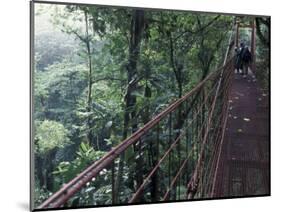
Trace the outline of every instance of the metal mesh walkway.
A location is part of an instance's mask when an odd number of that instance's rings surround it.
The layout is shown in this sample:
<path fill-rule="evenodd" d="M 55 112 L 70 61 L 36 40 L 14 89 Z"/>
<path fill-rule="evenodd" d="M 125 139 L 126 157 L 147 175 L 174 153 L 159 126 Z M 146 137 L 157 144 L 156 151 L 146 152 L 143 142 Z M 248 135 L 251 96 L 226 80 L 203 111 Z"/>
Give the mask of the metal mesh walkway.
<path fill-rule="evenodd" d="M 269 101 L 268 94 L 263 92 L 258 85 L 254 76 L 252 73 L 246 78 L 242 78 L 242 75 L 236 74 L 235 76 L 229 99 L 230 105 L 228 113 L 228 118 L 227 125 L 219 166 L 219 173 L 217 181 L 215 196 L 220 197 L 264 195 L 269 194 L 270 185 L 269 184 Z"/>

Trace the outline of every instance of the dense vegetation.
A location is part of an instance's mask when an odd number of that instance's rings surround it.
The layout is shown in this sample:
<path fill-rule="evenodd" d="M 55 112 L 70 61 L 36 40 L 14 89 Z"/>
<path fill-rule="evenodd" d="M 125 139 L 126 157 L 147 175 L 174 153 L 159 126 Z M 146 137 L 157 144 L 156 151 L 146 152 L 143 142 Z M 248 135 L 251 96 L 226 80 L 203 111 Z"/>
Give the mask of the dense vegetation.
<path fill-rule="evenodd" d="M 81 6 L 45 5 L 36 5 L 35 46 L 34 100 L 35 150 L 35 204 L 39 204 L 45 199 L 80 172 L 147 122 L 170 103 L 191 89 L 209 73 L 221 65 L 233 19 L 232 16 L 176 12 L 172 11 L 123 9 Z M 101 201 L 110 201 L 107 195 L 110 188 L 102 187 L 95 193 L 103 193 L 104 200 L 87 198 L 87 192 L 92 192 L 95 188 L 88 186 L 79 204 L 97 204 Z M 107 170 L 104 170 L 104 180 L 107 180 Z"/>
<path fill-rule="evenodd" d="M 270 72 L 270 19 L 268 18 L 259 17 L 254 20 L 256 20 L 256 24 L 257 44 L 257 77 L 261 85 L 265 92 L 268 92 L 269 88 Z"/>

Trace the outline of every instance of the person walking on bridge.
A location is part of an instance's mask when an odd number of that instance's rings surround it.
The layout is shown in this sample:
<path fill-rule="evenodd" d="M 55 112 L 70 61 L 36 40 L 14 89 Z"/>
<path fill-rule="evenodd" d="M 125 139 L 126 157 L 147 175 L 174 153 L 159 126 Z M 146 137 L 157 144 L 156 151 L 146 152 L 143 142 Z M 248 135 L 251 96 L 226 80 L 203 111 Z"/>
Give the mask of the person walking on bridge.
<path fill-rule="evenodd" d="M 247 78 L 245 77 L 249 74 L 248 73 L 249 66 L 252 60 L 252 55 L 247 45 L 246 47 L 244 43 L 241 43 L 241 48 L 240 53 L 242 69 L 243 78 Z"/>
<path fill-rule="evenodd" d="M 240 69 L 242 70 L 241 54 L 241 48 L 235 47 L 235 73 L 239 74 L 240 73 Z"/>

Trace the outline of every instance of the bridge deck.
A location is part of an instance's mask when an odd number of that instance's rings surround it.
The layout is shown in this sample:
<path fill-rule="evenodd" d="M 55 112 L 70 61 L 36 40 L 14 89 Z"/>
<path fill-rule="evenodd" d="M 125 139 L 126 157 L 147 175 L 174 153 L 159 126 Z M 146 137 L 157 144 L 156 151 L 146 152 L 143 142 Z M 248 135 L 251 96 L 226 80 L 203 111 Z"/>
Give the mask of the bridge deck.
<path fill-rule="evenodd" d="M 256 81 L 255 77 L 251 74 L 245 78 L 238 74 L 235 74 L 235 78 L 233 84 L 230 94 L 230 102 L 227 125 L 225 136 L 223 143 L 221 156 L 219 164 L 219 170 L 215 194 L 218 197 L 241 196 L 264 195 L 269 194 L 269 103 L 268 94 L 263 93 Z"/>

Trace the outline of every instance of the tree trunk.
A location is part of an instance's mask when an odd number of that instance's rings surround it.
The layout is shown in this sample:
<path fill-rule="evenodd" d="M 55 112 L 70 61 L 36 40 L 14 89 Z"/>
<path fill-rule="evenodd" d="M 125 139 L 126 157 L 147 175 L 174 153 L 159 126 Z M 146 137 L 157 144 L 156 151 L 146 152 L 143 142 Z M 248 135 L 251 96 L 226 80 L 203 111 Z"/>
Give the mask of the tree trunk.
<path fill-rule="evenodd" d="M 47 154 L 44 161 L 45 173 L 45 185 L 47 190 L 53 192 L 54 186 L 54 178 L 52 173 L 54 170 L 54 161 L 57 150 L 55 149 L 51 150 L 50 150 L 49 154 L 48 152 Z"/>
<path fill-rule="evenodd" d="M 43 170 L 44 161 L 41 157 L 37 156 L 35 156 L 35 166 L 36 176 L 38 176 L 38 182 L 40 187 L 43 187 L 44 185 L 44 170 L 43 172 L 44 168 Z"/>
<path fill-rule="evenodd" d="M 132 121 L 132 125 L 131 132 L 133 133 L 137 130 L 136 109 L 135 107 L 136 103 L 136 96 L 132 94 L 136 89 L 138 83 L 133 81 L 137 79 L 137 64 L 139 56 L 140 48 L 141 41 L 144 27 L 144 10 L 134 10 L 131 22 L 130 36 L 129 51 L 129 55 L 127 69 L 127 83 L 128 81 L 127 91 L 125 97 L 125 108 L 123 130 L 123 139 L 126 139 L 128 134 L 129 128 L 129 122 Z M 125 153 L 120 154 L 120 160 L 118 166 L 118 171 L 116 183 L 115 188 L 115 199 L 118 203 L 120 200 L 119 193 L 121 188 L 125 157 Z M 128 185 L 130 189 L 133 189 L 133 185 L 134 185 L 133 181 L 135 176 L 132 176 L 132 173 L 130 173 L 129 180 Z M 136 173 L 138 187 L 142 181 L 141 177 L 141 173 Z M 137 159 L 136 164 L 137 170 L 141 171 L 140 167 L 141 161 Z M 135 151 L 137 151 L 137 147 L 135 146 Z M 138 148 L 140 148 L 139 144 Z"/>
<path fill-rule="evenodd" d="M 85 36 L 86 36 L 85 40 L 86 48 L 87 48 L 88 64 L 89 68 L 88 73 L 88 90 L 86 111 L 90 114 L 92 110 L 92 87 L 93 83 L 92 74 L 92 60 L 91 53 L 92 55 L 91 48 L 91 47 L 89 35 L 89 30 L 88 15 L 87 11 L 84 11 L 85 25 Z M 93 125 L 91 117 L 93 116 L 89 115 L 88 114 L 87 122 L 89 133 L 88 131 L 87 138 L 89 143 L 91 144 L 93 141 L 93 136 L 92 131 L 91 129 Z"/>

